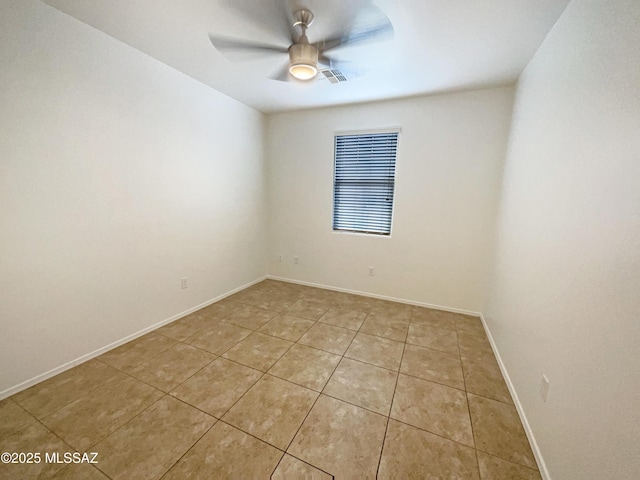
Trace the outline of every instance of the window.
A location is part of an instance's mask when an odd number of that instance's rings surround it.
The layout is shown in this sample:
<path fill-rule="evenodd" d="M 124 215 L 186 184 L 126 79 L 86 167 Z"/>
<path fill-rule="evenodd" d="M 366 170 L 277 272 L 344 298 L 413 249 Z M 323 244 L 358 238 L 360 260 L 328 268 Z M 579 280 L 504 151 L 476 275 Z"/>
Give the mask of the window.
<path fill-rule="evenodd" d="M 398 136 L 398 131 L 382 133 L 369 133 L 342 135 L 335 136 L 334 204 L 333 227 L 334 230 L 383 235 L 390 235 L 392 216 L 395 180 L 395 170 Z"/>

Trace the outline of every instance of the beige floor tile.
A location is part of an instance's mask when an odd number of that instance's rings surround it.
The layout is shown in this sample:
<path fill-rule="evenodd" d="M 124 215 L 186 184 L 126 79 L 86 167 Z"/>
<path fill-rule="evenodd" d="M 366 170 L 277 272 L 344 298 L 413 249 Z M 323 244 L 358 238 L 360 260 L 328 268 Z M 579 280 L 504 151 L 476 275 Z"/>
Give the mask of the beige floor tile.
<path fill-rule="evenodd" d="M 367 316 L 367 312 L 360 310 L 352 310 L 341 307 L 331 307 L 319 320 L 320 322 L 353 330 L 358 330 L 361 326 Z"/>
<path fill-rule="evenodd" d="M 278 337 L 287 340 L 295 342 L 315 323 L 314 321 L 286 314 L 280 314 L 261 327 L 258 331 L 262 333 Z"/>
<path fill-rule="evenodd" d="M 253 293 L 251 294 L 260 293 L 265 293 L 270 292 L 275 293 L 276 290 L 279 290 L 280 282 L 273 282 L 261 281 L 250 286 L 242 290 L 241 293 Z"/>
<path fill-rule="evenodd" d="M 457 336 L 455 332 L 449 330 L 436 328 L 426 325 L 414 323 L 410 325 L 407 339 L 407 343 L 448 353 L 459 355 Z"/>
<path fill-rule="evenodd" d="M 110 351 L 98 357 L 100 361 L 118 369 L 130 369 L 151 358 L 161 352 L 176 344 L 176 340 L 170 338 L 155 332 L 151 332 L 136 339 Z"/>
<path fill-rule="evenodd" d="M 465 392 L 446 386 L 401 374 L 398 381 L 391 411 L 391 417 L 395 419 L 469 446 L 474 447 L 473 435 L 469 413 L 469 409 Z"/>
<path fill-rule="evenodd" d="M 487 454 L 479 451 L 478 450 L 477 454 L 480 471 L 481 480 L 541 480 L 541 476 L 537 470 L 521 466 Z"/>
<path fill-rule="evenodd" d="M 0 452 L 24 452 L 41 453 L 41 463 L 0 463 L 0 479 L 44 479 L 51 478 L 64 467 L 64 464 L 45 462 L 45 453 L 58 453 L 61 459 L 65 457 L 63 453 L 75 451 L 38 422 L 34 423 L 21 431 L 5 438 L 0 439 Z"/>
<path fill-rule="evenodd" d="M 322 323 L 316 323 L 300 338 L 299 343 L 340 355 L 344 354 L 356 333 L 355 331 L 350 330 Z"/>
<path fill-rule="evenodd" d="M 278 312 L 282 312 L 295 303 L 298 299 L 299 295 L 294 293 L 273 291 L 254 291 L 252 292 L 248 292 L 242 296 L 238 297 L 237 301 L 261 308 Z"/>
<path fill-rule="evenodd" d="M 452 331 L 456 331 L 455 324 L 455 314 L 445 311 L 415 306 L 412 312 L 411 319 L 412 323 L 427 325 L 432 327 L 451 330 Z"/>
<path fill-rule="evenodd" d="M 243 307 L 243 305 L 239 303 L 233 301 L 227 298 L 225 298 L 208 306 L 201 309 L 195 313 L 206 317 L 213 320 L 221 320 Z"/>
<path fill-rule="evenodd" d="M 86 463 L 79 464 L 69 464 L 62 469 L 54 476 L 54 480 L 109 480 L 109 478 L 97 469 L 94 465 Z M 95 459 L 100 463 L 99 457 Z"/>
<path fill-rule="evenodd" d="M 287 448 L 319 394 L 313 391 L 269 375 L 265 375 L 253 386 L 244 395 L 227 413 L 223 418 L 224 421 L 266 442 L 283 450 Z"/>
<path fill-rule="evenodd" d="M 285 282 L 271 279 L 266 279 L 255 286 L 267 292 L 276 293 L 284 295 L 299 297 L 300 296 L 307 291 L 314 290 L 322 290 L 317 288 L 298 284 L 289 282 Z"/>
<path fill-rule="evenodd" d="M 51 414 L 68 404 L 95 389 L 126 378 L 126 376 L 117 370 L 96 360 L 91 360 L 84 363 L 29 388 L 11 397 L 30 413 L 38 418 Z"/>
<path fill-rule="evenodd" d="M 381 300 L 377 300 L 371 310 L 369 315 L 379 316 L 395 320 L 402 320 L 409 321 L 411 316 L 412 306 L 405 304 L 394 302 Z"/>
<path fill-rule="evenodd" d="M 223 320 L 224 322 L 233 324 L 237 326 L 253 330 L 257 330 L 273 318 L 278 315 L 278 312 L 265 309 L 249 305 L 247 305 L 232 313 Z"/>
<path fill-rule="evenodd" d="M 329 308 L 330 304 L 321 300 L 305 299 L 298 300 L 292 305 L 286 309 L 286 313 L 292 315 L 313 320 L 315 321 L 322 317 Z"/>
<path fill-rule="evenodd" d="M 221 355 L 252 333 L 252 330 L 243 328 L 230 324 L 221 322 L 217 322 L 216 324 L 201 332 L 187 339 L 185 342 L 191 345 L 208 351 L 217 355 Z"/>
<path fill-rule="evenodd" d="M 157 479 L 162 475 L 190 449 L 216 421 L 214 418 L 169 396 L 165 396 L 98 444 L 93 449 L 99 453 L 99 468 L 113 479 Z"/>
<path fill-rule="evenodd" d="M 295 344 L 269 369 L 268 373 L 294 383 L 317 391 L 321 391 L 327 382 L 340 360 L 340 356 L 327 352 L 306 346 Z"/>
<path fill-rule="evenodd" d="M 260 289 L 257 289 L 253 286 L 238 292 L 226 298 L 225 300 L 234 302 L 242 304 L 243 306 L 248 305 L 252 305 L 252 302 L 257 301 L 263 296 L 266 292 Z"/>
<path fill-rule="evenodd" d="M 483 326 L 480 317 L 468 315 L 460 314 L 455 314 L 455 323 L 457 332 L 466 333 L 473 335 L 477 335 L 485 338 L 486 334 Z"/>
<path fill-rule="evenodd" d="M 308 288 L 312 288 L 306 286 L 290 282 L 286 282 L 272 279 L 266 279 L 251 287 L 265 292 L 296 296 L 301 294 L 303 289 Z"/>
<path fill-rule="evenodd" d="M 461 356 L 467 357 L 473 360 L 496 364 L 497 362 L 492 349 L 487 338 L 483 336 L 471 335 L 461 331 L 458 335 L 458 339 Z"/>
<path fill-rule="evenodd" d="M 463 373 L 460 358 L 453 355 L 438 351 L 406 344 L 403 356 L 400 372 L 427 380 L 440 383 L 457 388 L 464 389 Z"/>
<path fill-rule="evenodd" d="M 302 299 L 315 300 L 332 304 L 336 303 L 336 292 L 326 289 L 303 286 L 300 292 Z"/>
<path fill-rule="evenodd" d="M 398 422 L 392 419 L 389 423 L 380 464 L 378 475 L 378 479 L 417 479 L 422 478 L 445 479 L 479 479 L 478 467 L 476 461 L 475 450 L 471 448 L 416 428 Z"/>
<path fill-rule="evenodd" d="M 350 294 L 342 292 L 334 292 L 333 304 L 339 307 L 356 310 L 362 310 L 369 313 L 375 304 L 377 300 L 370 297 L 359 295 Z"/>
<path fill-rule="evenodd" d="M 358 332 L 344 356 L 392 370 L 399 370 L 404 348 L 403 343 L 384 338 Z"/>
<path fill-rule="evenodd" d="M 494 364 L 473 361 L 463 356 L 462 362 L 466 388 L 467 391 L 481 396 L 508 403 L 513 404 L 513 402 L 510 394 L 499 367 Z"/>
<path fill-rule="evenodd" d="M 254 332 L 225 353 L 223 357 L 233 360 L 250 367 L 265 372 L 288 350 L 293 343 L 285 340 Z"/>
<path fill-rule="evenodd" d="M 323 393 L 387 416 L 390 410 L 398 373 L 392 371 L 346 358 L 343 358 L 324 389 Z"/>
<path fill-rule="evenodd" d="M 376 314 L 370 313 L 360 328 L 360 332 L 366 333 L 386 338 L 397 341 L 405 342 L 409 326 L 409 321 L 402 319 L 394 319 L 381 314 Z"/>
<path fill-rule="evenodd" d="M 275 469 L 283 454 L 281 451 L 223 422 L 218 422 L 204 436 L 168 473 L 162 480 L 219 479 L 268 479 Z"/>
<path fill-rule="evenodd" d="M 218 418 L 222 417 L 226 411 L 264 374 L 256 370 L 222 358 L 218 358 L 170 393 L 172 395 Z"/>
<path fill-rule="evenodd" d="M 10 397 L 0 401 L 0 440 L 4 439 L 36 422 L 36 419 L 27 412 L 14 401 Z"/>
<path fill-rule="evenodd" d="M 280 312 L 284 311 L 292 305 L 301 297 L 297 294 L 293 294 L 286 293 L 276 296 L 270 296 L 262 302 L 259 306 Z"/>
<path fill-rule="evenodd" d="M 356 406 L 325 396 L 321 395 L 289 447 L 288 453 L 338 478 L 375 478 L 385 433 L 387 418 Z"/>
<path fill-rule="evenodd" d="M 192 314 L 170 323 L 156 330 L 156 332 L 179 341 L 183 341 L 210 326 L 215 321 L 210 318 L 196 314 Z"/>
<path fill-rule="evenodd" d="M 285 454 L 271 478 L 271 480 L 288 480 L 292 479 L 317 480 L 331 480 L 332 476 L 290 455 Z"/>
<path fill-rule="evenodd" d="M 78 451 L 85 451 L 124 424 L 157 400 L 163 396 L 161 392 L 137 380 L 128 377 L 123 380 L 93 391 L 75 401 L 58 411 L 42 419 L 42 423 L 49 428 L 61 438 Z"/>
<path fill-rule="evenodd" d="M 134 368 L 129 373 L 139 379 L 161 390 L 167 392 L 179 385 L 216 358 L 216 356 L 200 349 L 181 343 L 173 346 Z"/>
<path fill-rule="evenodd" d="M 468 398 L 476 445 L 477 449 L 521 465 L 532 468 L 537 468 L 535 460 L 519 417 L 514 406 L 468 393 Z"/>

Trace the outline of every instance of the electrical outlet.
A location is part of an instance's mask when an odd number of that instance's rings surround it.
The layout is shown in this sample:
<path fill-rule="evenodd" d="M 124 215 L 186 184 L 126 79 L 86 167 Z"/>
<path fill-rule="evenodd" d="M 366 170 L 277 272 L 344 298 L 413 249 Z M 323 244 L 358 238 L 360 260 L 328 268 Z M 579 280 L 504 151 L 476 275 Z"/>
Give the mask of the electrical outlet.
<path fill-rule="evenodd" d="M 549 389 L 550 382 L 545 374 L 543 374 L 542 377 L 540 384 L 539 390 L 539 394 L 540 394 L 542 400 L 546 403 Z"/>
<path fill-rule="evenodd" d="M 293 258 L 294 260 L 294 264 L 298 264 L 299 262 L 299 258 L 298 256 L 294 256 Z"/>
<path fill-rule="evenodd" d="M 189 278 L 185 277 L 181 279 L 181 288 L 184 289 L 188 288 L 188 279 Z"/>
<path fill-rule="evenodd" d="M 374 267 L 371 266 L 367 268 L 369 268 L 369 276 L 374 276 L 375 272 L 375 271 Z"/>

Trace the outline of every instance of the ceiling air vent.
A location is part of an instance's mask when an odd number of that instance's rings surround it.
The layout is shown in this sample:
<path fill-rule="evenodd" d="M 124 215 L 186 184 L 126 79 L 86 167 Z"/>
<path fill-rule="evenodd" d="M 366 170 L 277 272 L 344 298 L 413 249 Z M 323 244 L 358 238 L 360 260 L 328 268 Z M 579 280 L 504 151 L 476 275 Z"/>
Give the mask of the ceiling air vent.
<path fill-rule="evenodd" d="M 340 70 L 333 68 L 335 69 L 327 69 L 320 71 L 326 78 L 329 82 L 334 84 L 341 82 L 346 82 L 347 79 Z"/>

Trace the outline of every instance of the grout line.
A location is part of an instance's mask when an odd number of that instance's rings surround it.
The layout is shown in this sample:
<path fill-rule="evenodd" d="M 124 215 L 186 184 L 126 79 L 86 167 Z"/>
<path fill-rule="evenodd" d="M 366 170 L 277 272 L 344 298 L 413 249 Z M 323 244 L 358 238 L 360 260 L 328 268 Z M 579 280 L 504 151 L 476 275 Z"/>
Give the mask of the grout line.
<path fill-rule="evenodd" d="M 389 419 L 402 424 L 419 430 L 430 434 L 438 437 L 442 439 L 473 450 L 476 450 L 476 448 L 445 436 L 441 434 L 431 431 L 425 428 L 416 426 L 417 425 L 410 424 L 405 421 L 400 420 L 394 417 L 390 417 Z"/>
<path fill-rule="evenodd" d="M 461 370 L 463 374 L 463 381 L 465 392 L 465 398 L 467 406 L 467 413 L 471 430 L 472 438 L 474 446 L 474 458 L 475 456 L 477 470 L 480 476 L 480 471 L 478 454 L 474 424 L 470 409 L 469 400 L 469 395 L 465 371 L 462 361 L 462 355 L 459 356 Z M 456 340 L 459 352 L 461 353 L 460 346 L 459 334 L 457 323 L 454 323 L 456 327 Z"/>
<path fill-rule="evenodd" d="M 493 453 L 490 453 L 480 449 L 476 449 L 478 453 L 482 453 L 490 457 L 498 459 L 502 461 L 524 469 L 530 470 L 533 474 L 537 473 L 540 477 L 540 472 L 537 468 L 533 468 L 513 461 L 513 460 L 506 459 L 497 455 Z"/>
<path fill-rule="evenodd" d="M 69 451 L 74 452 L 79 451 L 74 447 L 72 446 L 49 427 L 36 418 L 37 423 L 38 423 L 50 433 L 61 441 L 61 442 L 69 447 Z M 112 480 L 111 477 L 94 465 L 91 465 L 105 475 L 110 480 Z M 91 451 L 89 450 L 100 442 L 96 442 L 96 444 L 88 446 L 83 452 Z M 56 475 L 64 469 L 64 465 L 56 474 Z M 18 433 L 20 432 L 15 432 Z M 59 453 L 61 452 L 56 452 Z"/>
<path fill-rule="evenodd" d="M 286 450 L 283 450 L 283 449 L 264 440 L 249 432 L 243 430 L 237 426 L 232 424 L 227 421 L 223 419 L 219 419 L 219 422 L 224 423 L 224 424 L 241 432 L 254 438 L 262 443 L 264 443 L 269 446 L 282 452 L 283 456 L 286 454 Z"/>
<path fill-rule="evenodd" d="M 285 452 L 285 453 L 282 457 L 278 463 L 278 464 L 271 475 L 273 475 L 277 469 L 284 457 L 288 455 L 303 463 L 310 466 L 315 469 L 320 471 L 328 475 L 333 479 L 336 478 L 332 474 L 302 459 L 288 452 Z"/>
<path fill-rule="evenodd" d="M 298 428 L 292 437 L 288 445 L 286 450 L 288 450 L 298 434 L 323 393 L 322 393 L 331 379 L 341 362 L 344 357 L 344 355 L 351 345 L 357 334 L 357 331 L 352 338 L 349 344 L 345 350 L 341 358 L 336 364 L 324 385 L 321 391 L 317 396 L 313 404 L 309 410 L 300 424 Z"/>
<path fill-rule="evenodd" d="M 158 478 L 164 478 L 167 474 L 169 472 L 192 450 L 213 427 L 217 424 L 219 420 L 217 418 L 216 421 L 196 440 L 166 471 Z"/>
<path fill-rule="evenodd" d="M 406 336 L 405 338 L 405 342 L 403 346 L 402 354 L 400 360 L 399 369 L 397 374 L 393 393 L 391 399 L 391 403 L 389 408 L 389 412 L 385 428 L 385 432 L 383 437 L 383 441 L 381 450 L 376 471 L 376 479 L 379 474 L 380 466 L 384 451 L 384 447 L 386 443 L 387 436 L 389 424 L 391 420 L 391 416 L 393 405 L 395 400 L 395 396 L 400 376 L 400 370 L 402 363 L 406 346 Z M 407 337 L 408 335 L 408 328 L 407 330 Z"/>
<path fill-rule="evenodd" d="M 299 432 L 302 427 L 321 396 L 324 389 L 330 380 L 338 366 L 341 360 L 336 363 L 336 364 L 324 385 L 321 392 L 313 391 L 318 394 L 313 404 L 307 413 L 297 429 L 288 445 L 286 450 L 288 451 Z"/>

